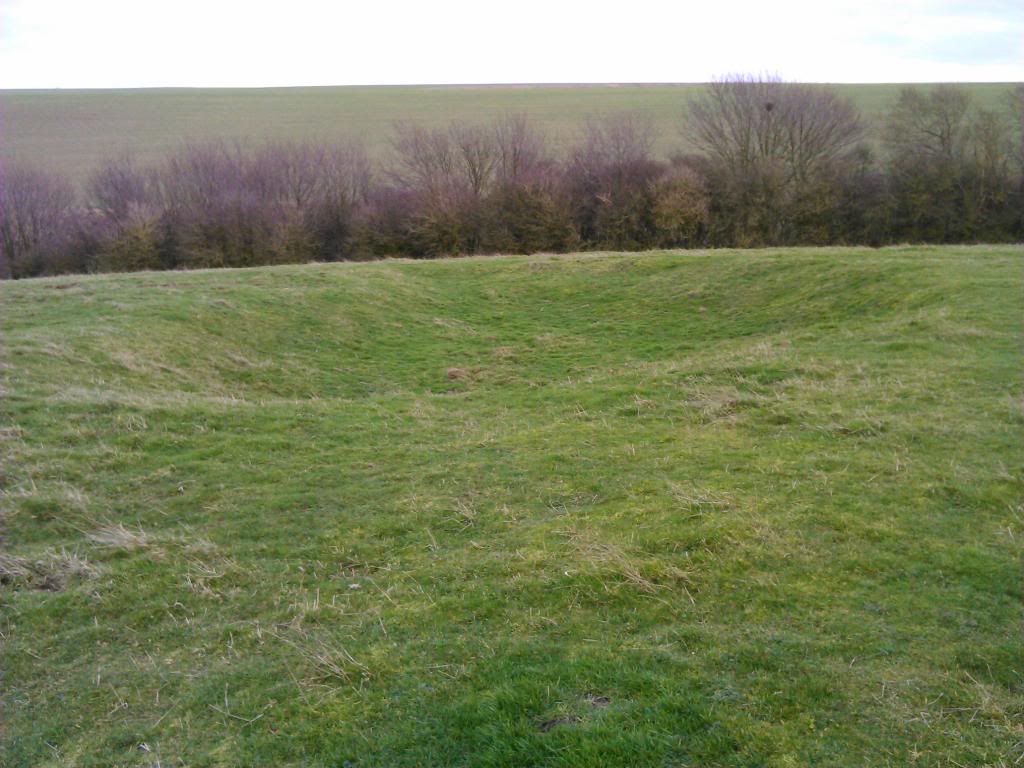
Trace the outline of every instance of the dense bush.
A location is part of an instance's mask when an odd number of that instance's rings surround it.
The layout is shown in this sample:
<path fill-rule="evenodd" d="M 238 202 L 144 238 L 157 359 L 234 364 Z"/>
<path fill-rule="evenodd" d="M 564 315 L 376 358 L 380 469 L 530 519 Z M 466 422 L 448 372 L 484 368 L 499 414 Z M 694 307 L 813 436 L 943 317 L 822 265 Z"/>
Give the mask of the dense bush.
<path fill-rule="evenodd" d="M 656 180 L 652 192 L 652 221 L 657 235 L 658 245 L 665 247 L 690 247 L 700 244 L 709 222 L 709 198 L 704 179 L 692 168 L 683 163 L 677 163 Z"/>
<path fill-rule="evenodd" d="M 0 174 L 0 277 L 21 277 L 65 272 L 214 267 L 405 256 L 418 258 L 477 253 L 843 243 L 1010 241 L 1024 237 L 1024 85 L 1002 112 L 973 108 L 966 90 L 950 86 L 903 90 L 884 122 L 881 146 L 871 146 L 856 108 L 827 87 L 785 83 L 770 77 L 731 77 L 715 83 L 688 110 L 682 129 L 695 153 L 664 162 L 653 155 L 654 133 L 651 123 L 635 113 L 608 115 L 587 122 L 577 143 L 560 156 L 551 151 L 543 135 L 522 116 L 504 115 L 489 124 L 454 123 L 443 128 L 396 124 L 390 157 L 374 167 L 359 146 L 277 142 L 254 147 L 223 143 L 188 144 L 157 165 L 142 168 L 126 156 L 102 164 L 79 192 L 61 176 L 13 163 Z"/>

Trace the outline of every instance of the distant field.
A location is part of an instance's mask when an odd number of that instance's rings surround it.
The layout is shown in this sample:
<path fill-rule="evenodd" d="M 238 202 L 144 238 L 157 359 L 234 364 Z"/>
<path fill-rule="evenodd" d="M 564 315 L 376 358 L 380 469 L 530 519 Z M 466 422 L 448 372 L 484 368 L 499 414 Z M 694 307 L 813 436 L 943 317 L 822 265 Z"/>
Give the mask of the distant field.
<path fill-rule="evenodd" d="M 504 111 L 527 112 L 549 129 L 557 141 L 568 141 L 587 116 L 605 111 L 640 110 L 650 114 L 662 133 L 657 151 L 665 155 L 684 144 L 679 132 L 679 119 L 685 103 L 705 86 L 699 85 L 600 85 L 592 86 L 463 86 L 125 90 L 89 91 L 0 91 L 0 158 L 14 157 L 46 165 L 81 180 L 101 158 L 131 149 L 141 159 L 157 159 L 186 139 L 233 138 L 362 138 L 373 152 L 387 148 L 390 124 L 397 119 L 436 124 L 455 119 L 484 120 Z M 853 96 L 870 120 L 877 120 L 889 107 L 902 85 L 841 85 L 840 90 Z M 1000 107 L 1013 86 L 1006 84 L 970 84 L 978 103 Z"/>
<path fill-rule="evenodd" d="M 487 258 L 54 278 L 0 283 L 0 765 L 35 766 L 556 766 L 565 768 L 1015 766 L 1024 760 L 1021 553 L 1024 540 L 1024 456 L 1021 369 L 1024 248 L 1010 246 L 671 252 Z"/>

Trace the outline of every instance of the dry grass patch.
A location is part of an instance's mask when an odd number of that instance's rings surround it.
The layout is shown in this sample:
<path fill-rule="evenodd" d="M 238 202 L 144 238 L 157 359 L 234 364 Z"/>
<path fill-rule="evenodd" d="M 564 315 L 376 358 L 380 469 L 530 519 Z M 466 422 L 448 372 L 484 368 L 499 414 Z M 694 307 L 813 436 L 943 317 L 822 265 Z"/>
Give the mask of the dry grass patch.
<path fill-rule="evenodd" d="M 272 359 L 261 359 L 253 360 L 238 352 L 229 350 L 224 353 L 224 357 L 236 367 L 240 369 L 265 369 L 273 367 L 274 363 Z"/>
<path fill-rule="evenodd" d="M 14 589 L 36 589 L 50 591 L 59 591 L 65 588 L 72 580 L 94 578 L 98 573 L 98 569 L 78 554 L 62 550 L 48 550 L 40 558 L 32 559 L 4 553 L 0 553 L 0 584 Z"/>
<path fill-rule="evenodd" d="M 765 398 L 730 387 L 703 390 L 698 388 L 691 397 L 681 403 L 686 407 L 695 409 L 704 423 L 720 421 L 735 422 L 739 417 L 738 412 L 744 408 L 761 404 Z"/>
<path fill-rule="evenodd" d="M 17 425 L 0 426 L 0 441 L 20 441 L 23 437 L 23 430 Z"/>
<path fill-rule="evenodd" d="M 462 530 L 472 527 L 475 524 L 478 512 L 474 504 L 463 499 L 456 499 L 453 506 L 454 518 Z"/>
<path fill-rule="evenodd" d="M 448 367 L 445 372 L 447 380 L 461 380 L 470 376 L 470 372 L 467 368 L 452 367 Z"/>
<path fill-rule="evenodd" d="M 212 559 L 204 559 L 186 556 L 187 567 L 184 578 L 186 585 L 190 591 L 199 596 L 214 598 L 220 598 L 224 593 L 216 589 L 216 583 L 237 567 L 235 561 L 230 558 L 219 557 Z"/>
<path fill-rule="evenodd" d="M 434 317 L 433 321 L 433 325 L 443 328 L 459 332 L 460 333 L 470 335 L 476 335 L 477 331 L 470 324 L 458 319 Z"/>
<path fill-rule="evenodd" d="M 272 636 L 294 649 L 320 676 L 333 678 L 349 684 L 368 681 L 372 676 L 370 669 L 355 658 L 343 646 L 329 644 L 316 634 L 297 630 L 285 632 L 271 632 Z"/>
<path fill-rule="evenodd" d="M 650 595 L 679 586 L 693 603 L 693 598 L 686 585 L 692 579 L 689 572 L 659 558 L 646 558 L 635 555 L 612 543 L 597 540 L 591 533 L 574 529 L 569 529 L 561 532 L 568 540 L 586 569 L 599 580 L 607 591 L 612 591 L 608 582 L 612 579 Z"/>
<path fill-rule="evenodd" d="M 104 525 L 97 529 L 87 534 L 87 539 L 93 544 L 99 547 L 127 551 L 132 551 L 146 548 L 150 543 L 148 535 L 140 528 L 134 530 L 126 528 L 122 523 Z"/>
<path fill-rule="evenodd" d="M 696 517 L 709 511 L 727 509 L 733 507 L 734 501 L 731 495 L 710 490 L 687 486 L 669 481 L 670 494 L 686 510 L 692 512 Z"/>

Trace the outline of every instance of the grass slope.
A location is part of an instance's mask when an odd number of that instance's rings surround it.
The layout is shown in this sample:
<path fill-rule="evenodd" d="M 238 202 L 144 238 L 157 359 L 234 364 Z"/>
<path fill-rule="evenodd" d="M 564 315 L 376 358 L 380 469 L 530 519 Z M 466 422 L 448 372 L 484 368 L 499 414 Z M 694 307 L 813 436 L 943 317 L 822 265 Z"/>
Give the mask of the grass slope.
<path fill-rule="evenodd" d="M 299 266 L 230 271 L 53 278 L 0 285 L 4 334 L 0 764 L 28 765 L 357 766 L 1005 766 L 1024 756 L 1020 553 L 1024 457 L 1020 373 L 1023 248 L 978 247 L 653 253 Z"/>
<path fill-rule="evenodd" d="M 60 170 L 81 182 L 101 160 L 130 149 L 142 160 L 159 160 L 187 139 L 362 139 L 374 154 L 388 150 L 393 121 L 409 120 L 431 125 L 445 124 L 452 119 L 486 121 L 505 111 L 526 112 L 553 135 L 557 143 L 568 143 L 591 114 L 621 110 L 639 110 L 651 115 L 661 134 L 658 151 L 665 155 L 686 146 L 678 128 L 684 104 L 704 87 L 700 85 L 582 85 L 578 86 L 459 86 L 108 90 L 0 91 L 3 141 L 0 145 L 0 158 L 19 158 Z M 856 101 L 870 121 L 876 124 L 898 95 L 900 84 L 836 86 Z M 995 109 L 1006 109 L 1013 86 L 1009 84 L 985 83 L 968 85 L 977 103 Z"/>

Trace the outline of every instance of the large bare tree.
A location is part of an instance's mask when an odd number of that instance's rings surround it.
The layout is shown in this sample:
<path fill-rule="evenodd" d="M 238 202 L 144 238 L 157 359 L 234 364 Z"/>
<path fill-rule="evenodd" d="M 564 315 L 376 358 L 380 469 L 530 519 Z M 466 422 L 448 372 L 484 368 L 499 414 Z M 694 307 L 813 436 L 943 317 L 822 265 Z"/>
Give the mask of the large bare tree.
<path fill-rule="evenodd" d="M 689 106 L 683 132 L 702 157 L 702 164 L 712 184 L 718 202 L 718 217 L 728 231 L 727 240 L 750 244 L 789 241 L 808 229 L 807 219 L 827 219 L 837 168 L 849 158 L 865 134 L 861 117 L 852 102 L 826 86 L 787 83 L 774 76 L 731 75 L 711 83 L 706 92 Z"/>
<path fill-rule="evenodd" d="M 775 77 L 733 75 L 712 83 L 705 94 L 690 105 L 686 129 L 690 139 L 704 153 L 737 174 L 744 174 L 758 164 L 781 165 L 790 181 L 805 181 L 851 151 L 863 137 L 863 124 L 855 105 L 832 89 L 824 86 L 786 83 Z"/>

